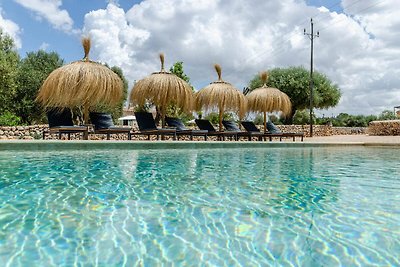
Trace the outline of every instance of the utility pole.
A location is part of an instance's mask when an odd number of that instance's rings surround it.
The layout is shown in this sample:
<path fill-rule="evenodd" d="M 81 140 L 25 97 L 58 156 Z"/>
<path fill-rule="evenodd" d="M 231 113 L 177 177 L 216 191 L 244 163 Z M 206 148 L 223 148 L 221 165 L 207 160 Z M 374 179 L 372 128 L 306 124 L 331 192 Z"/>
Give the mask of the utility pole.
<path fill-rule="evenodd" d="M 314 38 L 319 37 L 319 30 L 316 35 L 315 33 L 314 35 L 313 22 L 312 17 L 310 21 L 311 27 L 311 33 L 307 33 L 305 28 L 304 31 L 304 35 L 307 35 L 311 41 L 311 55 L 310 74 L 310 137 L 313 137 L 313 91 L 313 85 L 314 87 L 313 80 L 313 44 Z"/>

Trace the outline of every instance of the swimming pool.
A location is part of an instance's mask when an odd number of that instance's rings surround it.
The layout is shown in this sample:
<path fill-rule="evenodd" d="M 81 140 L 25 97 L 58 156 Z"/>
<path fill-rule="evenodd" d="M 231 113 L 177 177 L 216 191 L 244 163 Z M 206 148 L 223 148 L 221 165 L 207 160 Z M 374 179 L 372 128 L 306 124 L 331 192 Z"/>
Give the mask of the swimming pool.
<path fill-rule="evenodd" d="M 25 151 L 0 152 L 0 262 L 2 266 L 93 266 L 142 266 L 170 265 L 247 266 L 283 265 L 288 266 L 399 266 L 400 244 L 400 152 L 398 148 L 363 147 L 337 147 L 244 148 L 240 149 L 190 149 L 130 150 Z"/>

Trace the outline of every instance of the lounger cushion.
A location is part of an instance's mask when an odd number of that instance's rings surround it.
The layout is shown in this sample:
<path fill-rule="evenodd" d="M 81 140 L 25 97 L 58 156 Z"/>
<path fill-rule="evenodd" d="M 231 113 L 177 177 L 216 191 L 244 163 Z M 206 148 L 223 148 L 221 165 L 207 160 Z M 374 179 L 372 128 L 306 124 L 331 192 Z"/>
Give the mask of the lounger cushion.
<path fill-rule="evenodd" d="M 183 131 L 188 130 L 180 119 L 176 118 L 166 117 L 165 120 L 169 127 L 174 127 L 179 131 Z"/>
<path fill-rule="evenodd" d="M 232 131 L 241 132 L 241 131 L 238 126 L 234 121 L 222 121 L 223 124 L 227 131 Z"/>
<path fill-rule="evenodd" d="M 48 123 L 50 128 L 61 126 L 73 126 L 72 115 L 71 110 L 67 108 L 63 109 L 58 109 L 54 108 L 47 111 L 46 114 L 48 119 Z"/>
<path fill-rule="evenodd" d="M 247 130 L 245 131 L 252 132 L 260 132 L 260 131 L 253 122 L 249 121 L 243 121 L 241 122 L 242 126 Z"/>
<path fill-rule="evenodd" d="M 156 125 L 152 114 L 147 112 L 135 112 L 135 115 L 137 123 L 139 127 L 140 131 L 153 130 L 157 130 L 157 126 Z"/>
<path fill-rule="evenodd" d="M 280 129 L 275 126 L 272 122 L 268 121 L 266 124 L 267 131 L 270 133 L 281 133 Z"/>
<path fill-rule="evenodd" d="M 213 126 L 210 121 L 202 119 L 196 119 L 195 121 L 198 127 L 202 130 L 207 130 L 209 132 L 216 132 L 215 128 Z"/>
<path fill-rule="evenodd" d="M 111 114 L 107 113 L 91 112 L 89 115 L 91 122 L 95 127 L 95 130 L 106 129 L 111 128 L 109 127 L 114 127 L 114 125 Z"/>

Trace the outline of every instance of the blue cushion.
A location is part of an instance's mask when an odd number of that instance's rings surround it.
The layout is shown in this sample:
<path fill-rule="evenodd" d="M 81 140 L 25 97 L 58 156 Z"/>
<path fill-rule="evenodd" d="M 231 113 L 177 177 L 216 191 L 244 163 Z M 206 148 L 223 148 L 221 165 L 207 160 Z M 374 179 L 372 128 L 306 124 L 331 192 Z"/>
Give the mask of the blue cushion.
<path fill-rule="evenodd" d="M 165 120 L 169 127 L 174 127 L 179 131 L 181 131 L 188 130 L 183 123 L 179 118 L 176 118 L 166 117 Z"/>
<path fill-rule="evenodd" d="M 272 122 L 268 121 L 266 124 L 267 131 L 270 133 L 281 133 L 281 132 Z"/>
<path fill-rule="evenodd" d="M 107 129 L 114 126 L 114 125 L 111 114 L 105 113 L 91 112 L 89 115 L 91 122 L 95 127 L 96 130 L 103 129 Z"/>
<path fill-rule="evenodd" d="M 241 131 L 238 126 L 234 121 L 224 121 L 226 120 L 222 121 L 223 124 L 227 131 L 234 131 L 239 132 Z"/>

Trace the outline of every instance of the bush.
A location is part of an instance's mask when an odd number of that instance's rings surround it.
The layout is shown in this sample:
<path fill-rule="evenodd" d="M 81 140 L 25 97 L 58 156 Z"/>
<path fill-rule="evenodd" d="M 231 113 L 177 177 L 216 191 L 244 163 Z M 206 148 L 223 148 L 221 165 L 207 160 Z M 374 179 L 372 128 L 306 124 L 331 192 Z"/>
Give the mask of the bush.
<path fill-rule="evenodd" d="M 214 112 L 212 112 L 205 116 L 205 119 L 210 121 L 212 124 L 217 125 L 219 124 L 219 114 Z M 234 120 L 234 115 L 231 113 L 224 113 L 223 116 L 223 120 Z"/>
<path fill-rule="evenodd" d="M 6 111 L 1 115 L 0 116 L 0 126 L 15 126 L 20 125 L 21 121 L 21 118 L 12 113 L 8 111 Z"/>
<path fill-rule="evenodd" d="M 306 125 L 310 123 L 310 117 L 309 110 L 305 109 L 303 110 L 297 110 L 293 118 L 293 123 L 297 125 Z M 313 117 L 313 124 L 316 124 L 315 118 L 315 114 Z"/>

